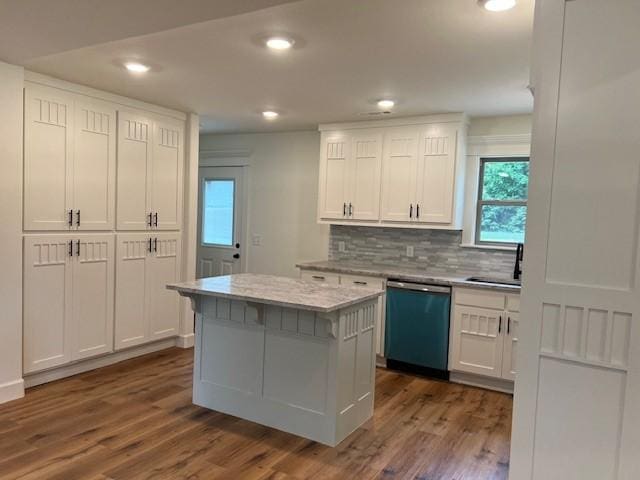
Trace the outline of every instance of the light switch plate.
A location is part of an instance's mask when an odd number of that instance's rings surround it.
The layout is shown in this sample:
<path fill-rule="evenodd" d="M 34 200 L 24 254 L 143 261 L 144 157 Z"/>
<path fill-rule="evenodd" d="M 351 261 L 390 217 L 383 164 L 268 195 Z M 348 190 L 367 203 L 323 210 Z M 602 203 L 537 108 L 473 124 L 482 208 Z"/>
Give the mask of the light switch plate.
<path fill-rule="evenodd" d="M 261 246 L 262 242 L 262 236 L 259 234 L 254 234 L 252 237 L 252 245 L 255 246 Z"/>
<path fill-rule="evenodd" d="M 414 247 L 412 246 L 407 246 L 406 249 L 406 253 L 407 257 L 413 257 L 414 255 Z"/>

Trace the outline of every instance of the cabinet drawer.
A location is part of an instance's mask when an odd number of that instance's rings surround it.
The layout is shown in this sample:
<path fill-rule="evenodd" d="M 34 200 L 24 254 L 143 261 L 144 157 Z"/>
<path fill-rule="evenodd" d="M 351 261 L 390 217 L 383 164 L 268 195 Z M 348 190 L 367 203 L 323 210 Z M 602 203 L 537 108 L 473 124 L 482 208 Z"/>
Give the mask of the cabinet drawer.
<path fill-rule="evenodd" d="M 506 295 L 503 293 L 495 292 L 484 290 L 479 290 L 461 287 L 462 288 L 455 288 L 454 291 L 455 304 L 459 305 L 499 310 L 505 310 L 506 300 Z"/>
<path fill-rule="evenodd" d="M 340 283 L 343 285 L 366 286 L 377 288 L 384 289 L 385 285 L 385 281 L 383 278 L 351 275 L 340 275 Z"/>
<path fill-rule="evenodd" d="M 300 276 L 302 280 L 314 281 L 322 283 L 325 283 L 337 285 L 340 284 L 340 276 L 336 274 L 324 272 L 312 271 L 306 270 L 302 270 Z"/>

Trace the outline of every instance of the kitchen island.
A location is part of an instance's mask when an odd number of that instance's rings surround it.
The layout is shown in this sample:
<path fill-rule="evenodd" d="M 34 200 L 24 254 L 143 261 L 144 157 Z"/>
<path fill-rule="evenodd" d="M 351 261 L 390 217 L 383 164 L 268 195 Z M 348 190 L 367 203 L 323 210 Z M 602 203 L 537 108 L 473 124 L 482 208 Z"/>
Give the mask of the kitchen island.
<path fill-rule="evenodd" d="M 369 288 L 326 285 L 288 278 L 254 274 L 237 274 L 168 285 L 170 289 L 190 298 L 196 315 L 193 402 L 198 405 L 288 432 L 332 446 L 336 445 L 373 415 L 375 366 L 376 310 L 382 290 Z"/>

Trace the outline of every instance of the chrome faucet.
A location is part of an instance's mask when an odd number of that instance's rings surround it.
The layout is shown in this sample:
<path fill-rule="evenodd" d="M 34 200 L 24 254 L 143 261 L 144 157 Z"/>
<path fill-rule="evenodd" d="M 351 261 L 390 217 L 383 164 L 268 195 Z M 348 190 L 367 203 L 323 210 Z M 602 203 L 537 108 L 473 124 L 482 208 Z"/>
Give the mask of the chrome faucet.
<path fill-rule="evenodd" d="M 515 281 L 521 279 L 522 270 L 521 265 L 523 258 L 524 245 L 521 243 L 517 243 L 516 254 L 513 277 Z"/>

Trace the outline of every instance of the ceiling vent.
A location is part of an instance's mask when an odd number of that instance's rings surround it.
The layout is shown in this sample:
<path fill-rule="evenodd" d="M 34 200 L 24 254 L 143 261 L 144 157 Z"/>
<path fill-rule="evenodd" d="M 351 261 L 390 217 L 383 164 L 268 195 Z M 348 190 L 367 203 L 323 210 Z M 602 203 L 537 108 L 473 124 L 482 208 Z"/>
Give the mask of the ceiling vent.
<path fill-rule="evenodd" d="M 392 112 L 390 111 L 374 111 L 370 112 L 364 112 L 358 114 L 361 116 L 382 116 L 392 114 Z"/>

